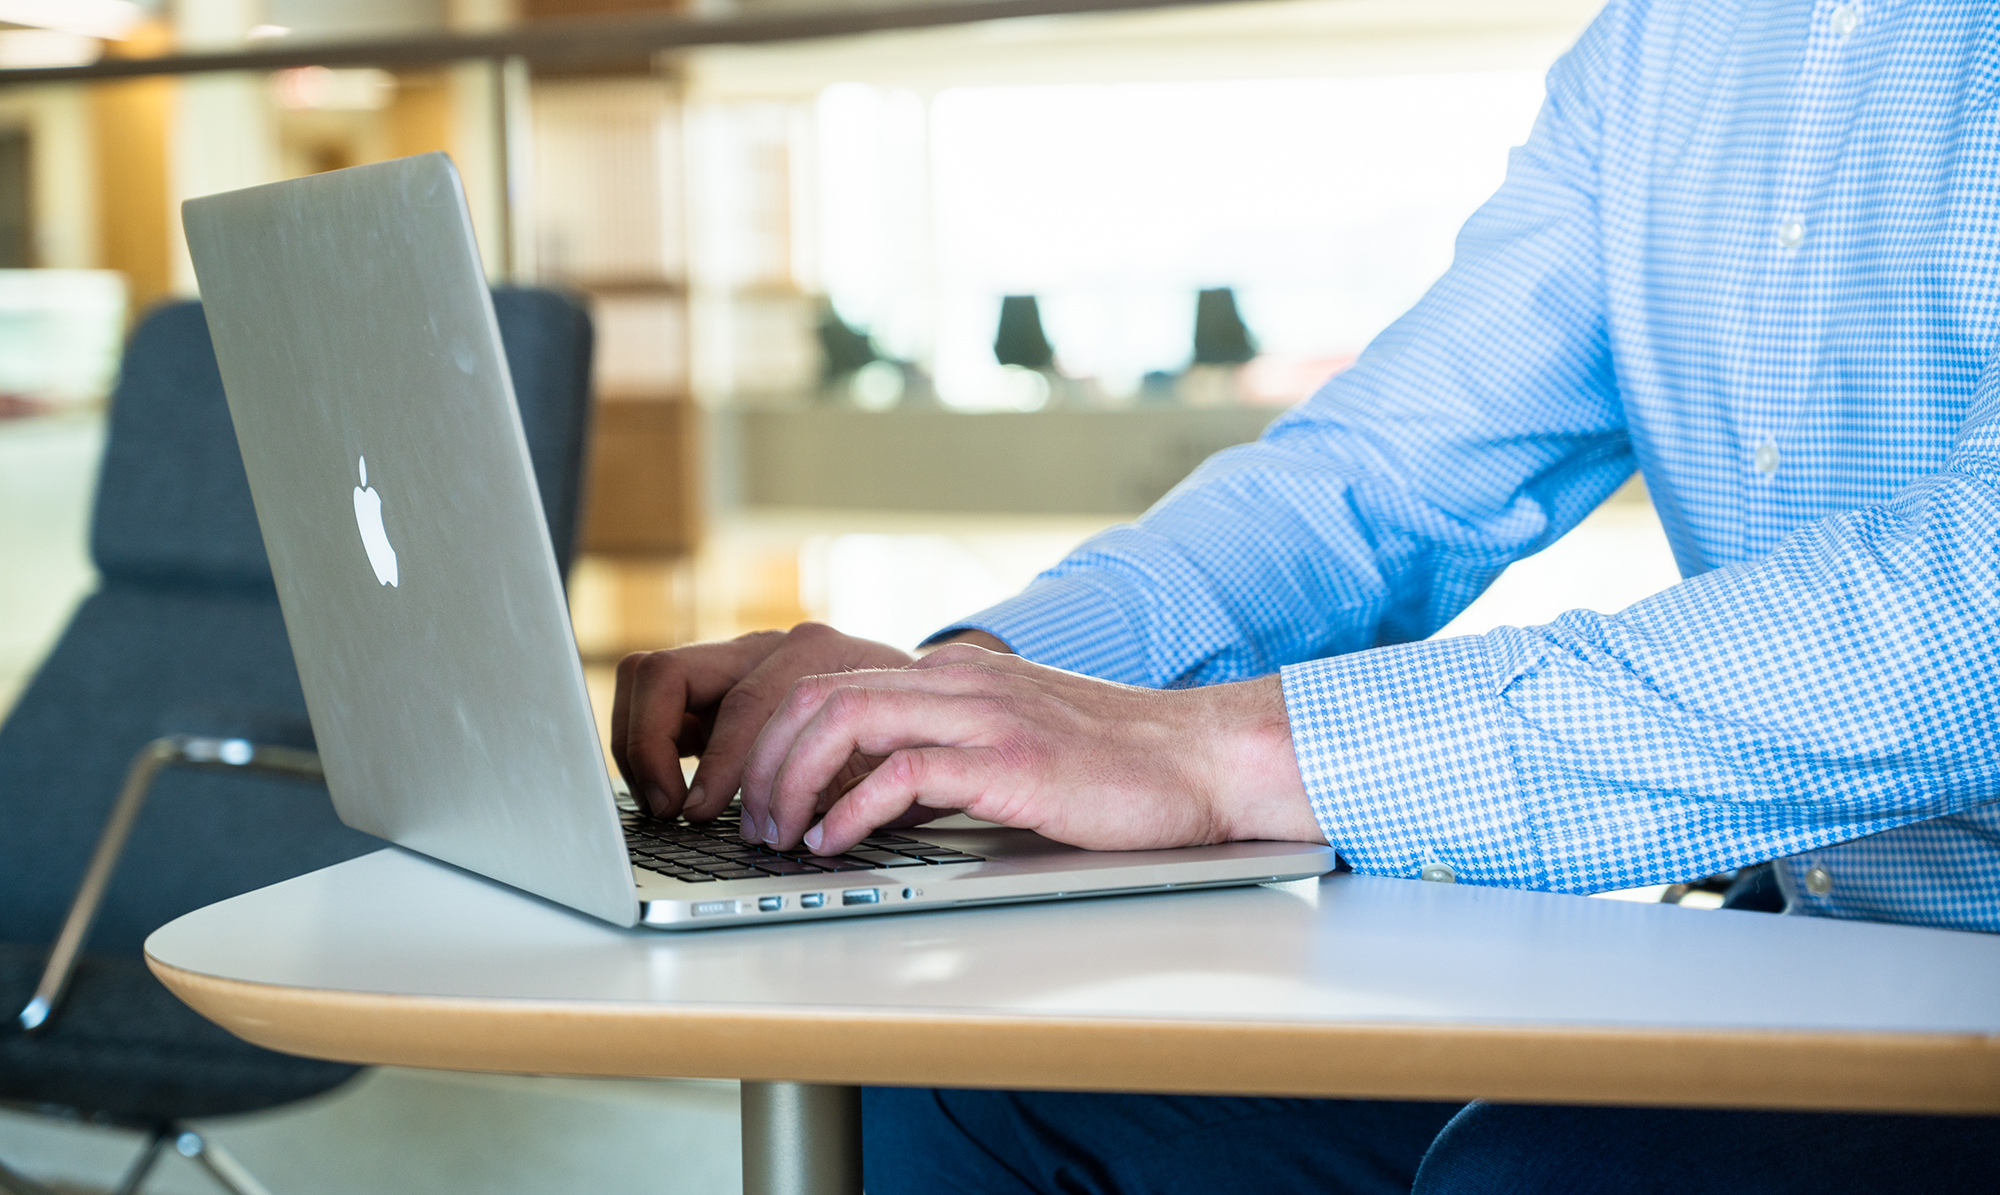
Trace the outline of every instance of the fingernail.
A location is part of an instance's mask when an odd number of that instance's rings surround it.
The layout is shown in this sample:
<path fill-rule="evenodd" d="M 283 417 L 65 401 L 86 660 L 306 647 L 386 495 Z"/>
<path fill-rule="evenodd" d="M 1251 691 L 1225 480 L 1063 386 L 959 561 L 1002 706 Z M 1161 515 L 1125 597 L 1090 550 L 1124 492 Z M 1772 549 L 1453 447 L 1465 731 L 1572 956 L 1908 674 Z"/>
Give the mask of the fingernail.
<path fill-rule="evenodd" d="M 818 851 L 823 839 L 823 823 L 819 823 L 810 828 L 804 836 L 805 845 L 811 850 Z"/>
<path fill-rule="evenodd" d="M 779 840 L 779 833 L 777 824 L 774 818 L 766 817 L 765 842 L 769 844 L 776 844 Z"/>
<path fill-rule="evenodd" d="M 703 795 L 703 787 L 697 784 L 690 789 L 687 798 L 687 806 L 692 807 L 697 806 L 701 803 Z"/>
<path fill-rule="evenodd" d="M 655 785 L 648 785 L 645 790 L 645 797 L 648 807 L 648 811 L 655 816 L 662 816 L 664 811 L 667 807 L 667 797 L 663 790 Z"/>

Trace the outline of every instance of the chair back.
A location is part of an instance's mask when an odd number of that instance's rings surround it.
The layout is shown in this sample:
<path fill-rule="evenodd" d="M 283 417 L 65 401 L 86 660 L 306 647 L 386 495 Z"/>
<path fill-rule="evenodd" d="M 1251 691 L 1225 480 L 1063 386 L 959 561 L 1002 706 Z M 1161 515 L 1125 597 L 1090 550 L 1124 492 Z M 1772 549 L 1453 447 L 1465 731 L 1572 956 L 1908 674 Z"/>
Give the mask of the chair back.
<path fill-rule="evenodd" d="M 83 602 L 0 732 L 0 942 L 46 943 L 53 939 L 133 753 L 162 733 L 224 735 L 309 748 L 311 729 L 200 304 L 182 302 L 154 310 L 131 335 L 112 406 L 90 535 L 101 587 Z M 90 944 L 91 952 L 134 955 L 150 930 L 194 908 L 375 849 L 381 842 L 340 825 L 323 788 L 262 776 L 183 770 L 162 775 L 131 839 Z M 493 296 L 550 534 L 565 575 L 574 548 L 588 430 L 591 327 L 577 304 L 548 291 L 504 289 Z"/>

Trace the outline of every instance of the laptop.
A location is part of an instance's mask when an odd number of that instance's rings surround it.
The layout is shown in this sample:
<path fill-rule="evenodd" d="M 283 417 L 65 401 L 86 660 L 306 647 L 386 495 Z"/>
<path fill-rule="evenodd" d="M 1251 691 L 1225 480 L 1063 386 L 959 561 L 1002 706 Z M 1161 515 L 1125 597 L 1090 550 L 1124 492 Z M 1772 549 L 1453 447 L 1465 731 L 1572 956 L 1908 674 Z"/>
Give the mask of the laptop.
<path fill-rule="evenodd" d="M 1334 852 L 1324 845 L 1252 842 L 1173 850 L 1094 853 L 961 817 L 876 835 L 844 857 L 773 851 L 741 842 L 733 816 L 705 824 L 651 820 L 616 792 L 604 758 L 460 180 L 448 157 L 435 153 L 190 200 L 182 214 L 218 362 L 328 784 L 340 820 L 365 833 L 619 925 L 684 930 L 1310 878 L 1332 869 Z"/>

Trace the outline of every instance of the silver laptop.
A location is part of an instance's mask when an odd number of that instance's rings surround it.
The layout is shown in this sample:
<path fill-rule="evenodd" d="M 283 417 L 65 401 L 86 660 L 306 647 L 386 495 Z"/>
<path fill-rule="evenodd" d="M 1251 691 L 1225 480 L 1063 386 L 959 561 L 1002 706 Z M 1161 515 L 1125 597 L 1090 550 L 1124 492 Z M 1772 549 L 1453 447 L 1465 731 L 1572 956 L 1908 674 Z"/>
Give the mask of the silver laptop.
<path fill-rule="evenodd" d="M 225 387 L 332 798 L 347 825 L 617 924 L 690 929 L 1304 878 L 1334 866 L 1327 846 L 1254 842 L 1165 851 L 1091 852 L 961 818 L 876 836 L 847 856 L 828 859 L 743 844 L 730 817 L 706 825 L 644 819 L 615 791 L 602 753 L 460 180 L 445 154 L 430 154 L 187 201 L 182 214 Z"/>

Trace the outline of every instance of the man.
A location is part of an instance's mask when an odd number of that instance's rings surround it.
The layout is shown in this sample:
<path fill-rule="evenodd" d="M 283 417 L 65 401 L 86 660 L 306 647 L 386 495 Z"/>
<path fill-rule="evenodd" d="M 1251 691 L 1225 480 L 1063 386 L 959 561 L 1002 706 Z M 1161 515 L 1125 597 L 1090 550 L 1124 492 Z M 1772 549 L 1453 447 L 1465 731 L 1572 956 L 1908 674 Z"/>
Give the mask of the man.
<path fill-rule="evenodd" d="M 656 813 L 711 817 L 741 788 L 746 834 L 836 853 L 879 826 L 956 808 L 1087 847 L 1122 848 L 1253 838 L 1326 840 L 1358 871 L 1409 877 L 1441 864 L 1461 881 L 1582 893 L 1680 879 L 1771 860 L 1793 911 L 2000 932 L 2000 450 L 2000 9 L 1962 0 L 1615 0 L 1549 75 L 1547 104 L 1500 191 L 1465 226 L 1449 273 L 1359 360 L 1252 445 L 1218 454 L 1138 522 L 1094 538 L 1019 596 L 966 620 L 923 659 L 812 627 L 626 660 L 613 721 L 620 764 Z M 2000 1145 L 1990 1121 L 980 1093 L 873 1092 L 868 1110 L 873 1195 L 922 1190 L 1669 1190 L 1963 1189 L 1992 1180 Z M 1504 568 L 1572 527 L 1636 467 L 1643 472 L 1687 581 L 1612 617 L 1576 610 L 1546 626 L 1426 642 Z M 677 758 L 703 754 L 685 795 Z"/>

